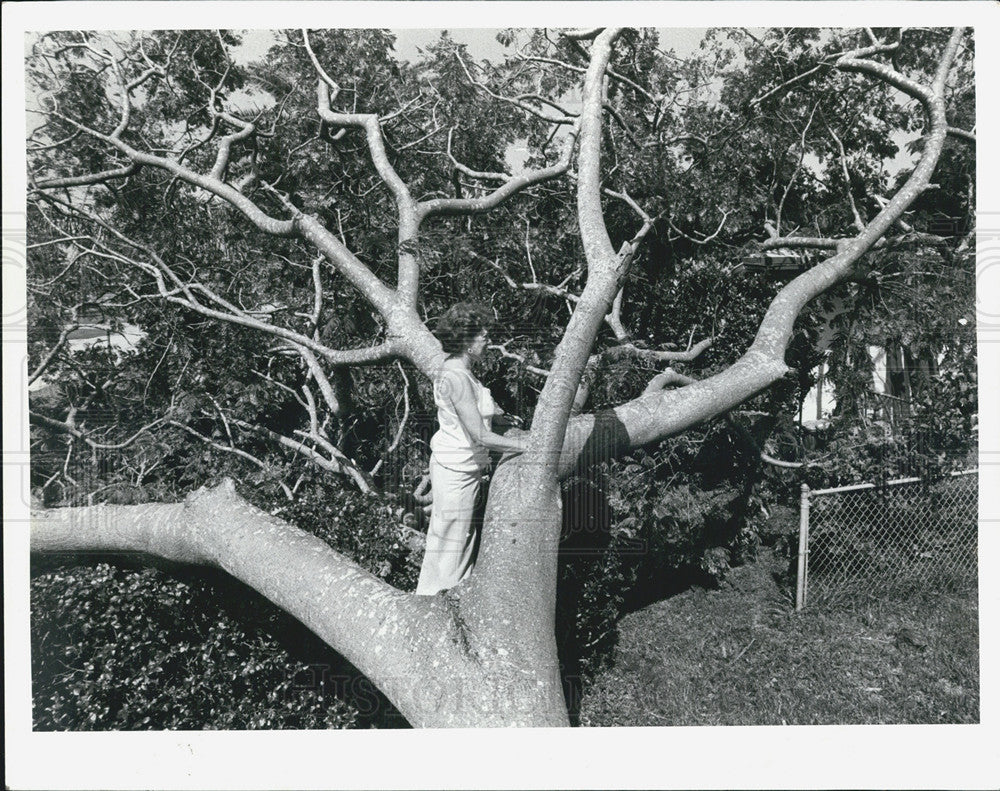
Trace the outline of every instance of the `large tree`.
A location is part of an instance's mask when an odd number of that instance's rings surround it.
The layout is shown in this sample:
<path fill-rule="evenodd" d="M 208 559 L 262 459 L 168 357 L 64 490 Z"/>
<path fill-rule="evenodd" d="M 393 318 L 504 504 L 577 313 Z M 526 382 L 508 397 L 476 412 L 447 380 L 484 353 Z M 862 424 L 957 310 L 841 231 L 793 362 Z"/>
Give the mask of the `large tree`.
<path fill-rule="evenodd" d="M 906 213 L 928 190 L 949 138 L 968 146 L 975 138 L 950 120 L 968 117 L 970 38 L 968 32 L 870 30 L 842 33 L 807 29 L 718 37 L 688 63 L 666 56 L 652 31 L 594 30 L 503 34 L 519 51 L 502 66 L 478 63 L 445 36 L 418 66 L 395 63 L 390 36 L 379 31 L 282 33 L 265 61 L 249 65 L 234 57 L 240 38 L 231 33 L 43 34 L 32 44 L 28 71 L 34 84 L 29 201 L 35 287 L 31 295 L 33 380 L 51 380 L 55 402 L 32 407 L 34 423 L 73 451 L 127 450 L 140 479 L 174 449 L 161 440 L 167 430 L 258 468 L 259 481 L 293 503 L 304 475 L 288 458 L 310 465 L 336 484 L 381 493 L 398 483 L 368 464 L 358 389 L 410 391 L 410 375 L 433 379 L 443 357 L 429 321 L 448 296 L 478 296 L 474 279 L 492 278 L 518 300 L 537 299 L 551 329 L 555 307 L 570 312 L 559 332 L 535 332 L 538 316 L 513 328 L 516 342 L 502 346 L 541 387 L 530 400 L 529 451 L 501 461 L 492 477 L 475 574 L 447 594 L 421 598 L 393 587 L 316 538 L 241 497 L 230 480 L 192 492 L 183 502 L 39 508 L 32 515 L 32 551 L 137 553 L 223 569 L 290 613 L 367 675 L 415 726 L 565 725 L 567 717 L 554 633 L 562 480 L 590 465 L 688 431 L 759 396 L 791 373 L 786 354 L 799 317 L 813 299 L 846 282 L 868 279 L 867 254 L 910 245 L 960 246 L 965 232 L 935 235 L 906 224 Z M 664 364 L 694 359 L 722 333 L 709 325 L 681 351 L 640 341 L 626 329 L 631 294 L 640 279 L 656 279 L 668 244 L 700 249 L 721 238 L 732 245 L 820 250 L 813 265 L 776 291 L 746 349 L 699 381 L 667 368 L 630 399 L 588 412 L 594 372 L 621 358 Z M 134 323 L 161 344 L 139 343 L 146 367 L 123 366 L 107 348 L 67 355 L 67 339 L 86 309 L 108 312 L 112 329 Z M 919 130 L 919 160 L 892 194 L 881 164 L 895 153 L 892 130 Z M 112 404 L 135 421 L 126 432 L 100 421 L 96 406 Z M 515 146 L 529 149 L 524 167 L 512 174 L 507 163 Z M 645 312 L 672 312 L 646 295 L 631 300 Z M 511 249 L 523 242 L 527 267 L 514 272 Z M 672 271 L 649 292 L 669 299 Z M 397 447 L 401 430 L 386 432 L 380 450 Z M 67 461 L 45 483 L 72 476 Z M 77 295 L 64 287 L 68 276 L 79 276 Z"/>

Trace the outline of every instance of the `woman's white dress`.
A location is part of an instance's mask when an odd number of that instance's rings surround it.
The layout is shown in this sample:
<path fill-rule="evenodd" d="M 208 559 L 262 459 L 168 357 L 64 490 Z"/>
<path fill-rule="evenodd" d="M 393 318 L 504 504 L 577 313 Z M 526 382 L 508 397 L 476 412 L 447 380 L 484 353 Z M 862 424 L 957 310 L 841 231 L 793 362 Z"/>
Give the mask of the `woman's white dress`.
<path fill-rule="evenodd" d="M 416 590 L 417 595 L 432 595 L 456 585 L 472 572 L 477 531 L 473 519 L 484 473 L 489 463 L 489 453 L 486 447 L 473 441 L 464 429 L 447 395 L 448 379 L 443 375 L 434 383 L 434 396 L 440 428 L 431 439 L 430 481 L 433 498 L 425 552 Z M 470 373 L 461 369 L 449 369 L 470 379 L 484 429 L 490 431 L 497 409 L 489 391 Z"/>

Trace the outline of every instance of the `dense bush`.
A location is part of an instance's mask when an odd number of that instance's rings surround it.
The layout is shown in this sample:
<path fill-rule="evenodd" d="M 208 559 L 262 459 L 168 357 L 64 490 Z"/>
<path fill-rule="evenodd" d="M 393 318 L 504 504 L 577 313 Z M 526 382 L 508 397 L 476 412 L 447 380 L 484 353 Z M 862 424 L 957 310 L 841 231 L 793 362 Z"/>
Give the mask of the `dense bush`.
<path fill-rule="evenodd" d="M 154 569 L 131 570 L 105 563 L 54 570 L 36 575 L 31 584 L 34 728 L 44 730 L 338 728 L 355 726 L 359 709 L 336 696 L 329 673 L 317 684 L 314 669 L 339 660 L 309 633 L 254 592 L 217 574 L 170 574 Z"/>
<path fill-rule="evenodd" d="M 375 495 L 366 495 L 338 486 L 315 486 L 308 490 L 282 515 L 300 528 L 316 535 L 335 549 L 349 557 L 370 572 L 403 590 L 415 590 L 422 554 L 414 551 L 407 539 L 408 533 L 395 518 L 396 511 L 391 503 Z"/>

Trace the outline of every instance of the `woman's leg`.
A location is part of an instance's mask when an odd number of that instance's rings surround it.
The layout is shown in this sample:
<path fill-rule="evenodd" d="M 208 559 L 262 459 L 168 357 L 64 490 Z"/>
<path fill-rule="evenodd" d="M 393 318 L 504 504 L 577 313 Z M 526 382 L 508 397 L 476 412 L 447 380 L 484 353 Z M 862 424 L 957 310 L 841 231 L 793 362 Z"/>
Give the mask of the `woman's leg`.
<path fill-rule="evenodd" d="M 475 531 L 473 517 L 482 478 L 482 471 L 460 472 L 443 467 L 432 456 L 430 464 L 431 487 L 433 498 L 425 551 L 416 591 L 417 595 L 430 595 L 455 586 L 471 572 L 475 547 Z"/>

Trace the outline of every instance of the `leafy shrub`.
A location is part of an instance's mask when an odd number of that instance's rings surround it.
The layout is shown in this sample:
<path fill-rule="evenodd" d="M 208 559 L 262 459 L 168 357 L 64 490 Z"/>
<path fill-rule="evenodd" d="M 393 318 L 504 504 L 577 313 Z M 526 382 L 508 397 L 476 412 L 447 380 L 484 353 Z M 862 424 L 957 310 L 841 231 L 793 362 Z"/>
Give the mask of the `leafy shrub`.
<path fill-rule="evenodd" d="M 593 478 L 572 478 L 563 485 L 563 529 L 560 543 L 559 570 L 557 594 L 556 632 L 564 675 L 587 678 L 606 664 L 617 641 L 616 623 L 622 612 L 625 594 L 635 583 L 635 567 L 627 561 L 637 546 L 632 531 L 615 523 L 604 491 Z"/>
<path fill-rule="evenodd" d="M 406 539 L 406 534 L 396 518 L 392 504 L 374 495 L 367 495 L 338 486 L 315 486 L 303 493 L 283 516 L 302 529 L 319 537 L 336 550 L 346 555 L 370 572 L 403 590 L 415 590 L 422 555 L 412 550 Z"/>
<path fill-rule="evenodd" d="M 105 563 L 54 570 L 36 575 L 31 582 L 32 623 L 33 725 L 40 730 L 343 728 L 357 725 L 358 708 L 337 697 L 330 678 L 314 684 L 315 666 L 344 664 L 298 624 L 250 590 L 217 574 L 168 575 L 157 569 L 130 570 Z"/>
<path fill-rule="evenodd" d="M 747 497 L 732 481 L 723 481 L 711 488 L 700 485 L 697 476 L 686 476 L 687 480 L 676 474 L 665 480 L 652 456 L 640 452 L 622 464 L 610 465 L 616 474 L 608 474 L 609 498 L 618 528 L 630 531 L 642 544 L 644 550 L 639 559 L 644 577 L 670 575 L 701 569 L 706 578 L 702 582 L 718 583 L 729 568 L 731 560 L 738 562 L 751 557 L 755 544 L 753 523 L 745 526 L 741 518 L 747 509 Z"/>

